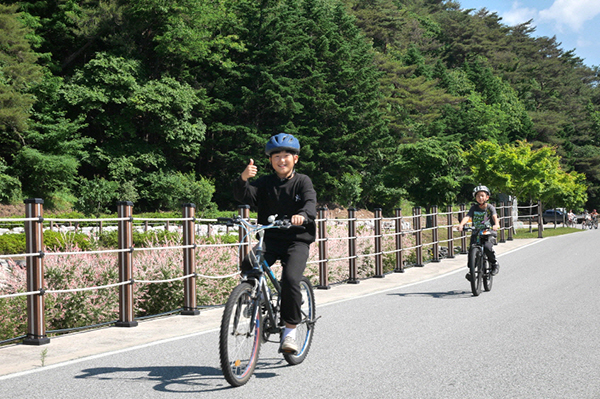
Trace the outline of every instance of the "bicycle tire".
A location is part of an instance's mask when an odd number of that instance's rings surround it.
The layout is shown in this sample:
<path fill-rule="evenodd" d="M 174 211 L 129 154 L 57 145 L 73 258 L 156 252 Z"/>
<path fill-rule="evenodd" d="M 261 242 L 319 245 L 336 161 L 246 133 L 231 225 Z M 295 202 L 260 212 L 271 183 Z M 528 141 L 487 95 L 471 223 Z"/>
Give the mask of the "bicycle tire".
<path fill-rule="evenodd" d="M 482 258 L 481 249 L 474 247 L 472 247 L 469 252 L 469 267 L 471 276 L 471 280 L 470 280 L 472 292 L 474 296 L 479 296 L 481 292 L 482 279 L 482 275 L 480 262 Z"/>
<path fill-rule="evenodd" d="M 302 294 L 302 308 L 303 320 L 296 326 L 296 341 L 299 347 L 299 351 L 298 354 L 282 354 L 289 365 L 296 365 L 302 363 L 306 357 L 310 349 L 313 337 L 316 315 L 316 306 L 313 286 L 307 277 L 304 277 L 300 282 L 300 287 Z"/>
<path fill-rule="evenodd" d="M 226 380 L 234 387 L 242 386 L 249 380 L 253 373 L 257 363 L 262 339 L 261 334 L 262 322 L 261 311 L 256 311 L 257 307 L 256 300 L 251 297 L 253 286 L 247 282 L 242 282 L 233 290 L 228 299 L 225 306 L 220 327 L 219 348 L 221 368 Z"/>
<path fill-rule="evenodd" d="M 493 279 L 492 270 L 491 266 L 488 260 L 484 260 L 483 263 L 484 264 L 483 271 L 484 269 L 483 276 L 483 287 L 486 292 L 487 292 L 491 291 L 493 283 Z"/>

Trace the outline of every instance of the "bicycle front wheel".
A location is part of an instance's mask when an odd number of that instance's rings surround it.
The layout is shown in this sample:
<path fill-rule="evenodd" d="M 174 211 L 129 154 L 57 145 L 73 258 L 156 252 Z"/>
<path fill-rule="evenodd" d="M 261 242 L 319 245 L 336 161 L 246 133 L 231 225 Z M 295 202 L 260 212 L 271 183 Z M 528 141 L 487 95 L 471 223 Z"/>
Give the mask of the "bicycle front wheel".
<path fill-rule="evenodd" d="M 242 282 L 232 292 L 225 306 L 221 322 L 219 347 L 221 367 L 226 380 L 234 387 L 243 385 L 250 379 L 256 366 L 260 350 L 262 325 L 261 314 L 256 302 L 251 296 L 253 287 L 249 282 Z"/>
<path fill-rule="evenodd" d="M 482 258 L 482 251 L 478 248 L 474 247 L 469 250 L 469 267 L 471 276 L 471 280 L 470 280 L 472 292 L 474 296 L 479 296 L 481 292 L 482 278 L 482 264 L 481 266 Z"/>
<path fill-rule="evenodd" d="M 483 278 L 483 286 L 485 291 L 491 291 L 493 282 L 492 268 L 489 262 L 490 261 L 484 260 L 483 263 L 483 271 L 484 269 Z"/>
<path fill-rule="evenodd" d="M 301 304 L 302 319 L 301 323 L 296 326 L 296 340 L 299 346 L 298 354 L 294 355 L 290 354 L 285 354 L 283 355 L 288 364 L 295 365 L 302 363 L 308 354 L 312 342 L 314 330 L 315 316 L 316 307 L 315 302 L 314 291 L 312 285 L 307 277 L 304 277 L 300 282 L 300 287 L 302 294 L 302 306 Z"/>

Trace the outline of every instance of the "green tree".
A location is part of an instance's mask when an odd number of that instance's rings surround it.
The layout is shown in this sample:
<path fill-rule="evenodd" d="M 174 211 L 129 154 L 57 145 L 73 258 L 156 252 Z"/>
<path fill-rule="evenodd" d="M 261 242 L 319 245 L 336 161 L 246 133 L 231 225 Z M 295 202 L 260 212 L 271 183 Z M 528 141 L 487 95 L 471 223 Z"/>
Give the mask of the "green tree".
<path fill-rule="evenodd" d="M 194 159 L 198 156 L 206 127 L 194 109 L 202 102 L 193 88 L 168 77 L 152 80 L 145 80 L 138 61 L 101 53 L 74 74 L 62 90 L 62 94 L 69 107 L 71 115 L 83 115 L 86 127 L 81 130 L 93 142 L 86 145 L 88 152 L 85 171 L 82 175 L 88 179 L 96 175 L 122 184 L 132 180 L 139 190 L 143 174 L 163 171 L 192 171 Z M 140 195 L 140 209 L 145 210 L 153 200 Z"/>
<path fill-rule="evenodd" d="M 221 201 L 230 200 L 230 182 L 240 171 L 250 157 L 254 158 L 266 173 L 270 170 L 263 157 L 259 157 L 269 136 L 284 131 L 297 135 L 302 145 L 301 160 L 298 169 L 312 176 L 320 200 L 331 200 L 337 196 L 338 180 L 343 174 L 366 169 L 370 166 L 372 148 L 382 148 L 385 138 L 385 123 L 379 112 L 378 72 L 373 66 L 373 55 L 360 32 L 341 4 L 314 0 L 288 0 L 280 2 L 262 2 L 240 1 L 234 9 L 241 24 L 234 30 L 248 50 L 232 58 L 238 66 L 235 75 L 223 75 L 223 83 L 208 92 L 221 106 L 206 119 L 211 132 L 198 168 L 211 172 Z"/>
<path fill-rule="evenodd" d="M 18 7 L 14 5 L 8 6 L 0 3 L 0 155 L 10 166 L 12 162 L 12 157 L 24 143 L 23 134 L 27 129 L 31 109 L 35 99 L 29 90 L 42 78 L 42 71 L 40 66 L 36 64 L 38 58 L 37 54 L 33 51 L 27 38 L 30 32 L 21 20 L 22 14 L 17 12 Z"/>
<path fill-rule="evenodd" d="M 502 145 L 488 141 L 479 141 L 470 148 L 465 154 L 465 159 L 471 170 L 471 177 L 474 183 L 482 182 L 487 185 L 495 192 L 505 193 L 516 197 L 520 200 L 541 200 L 546 203 L 550 203 L 560 206 L 578 207 L 584 204 L 587 199 L 584 176 L 576 172 L 565 173 L 560 166 L 560 159 L 552 147 L 544 147 L 534 150 L 529 142 L 520 141 L 515 144 L 506 144 Z"/>
<path fill-rule="evenodd" d="M 381 172 L 385 177 L 386 186 L 395 187 L 401 187 L 405 189 L 409 200 L 419 206 L 425 207 L 429 210 L 432 205 L 446 205 L 454 202 L 464 179 L 464 161 L 459 143 L 436 138 L 426 138 L 414 143 L 401 145 L 398 150 L 398 156 Z"/>
<path fill-rule="evenodd" d="M 7 169 L 6 162 L 0 157 L 0 203 L 5 204 L 15 204 L 21 200 L 21 185 L 20 181 L 16 178 L 5 173 Z"/>

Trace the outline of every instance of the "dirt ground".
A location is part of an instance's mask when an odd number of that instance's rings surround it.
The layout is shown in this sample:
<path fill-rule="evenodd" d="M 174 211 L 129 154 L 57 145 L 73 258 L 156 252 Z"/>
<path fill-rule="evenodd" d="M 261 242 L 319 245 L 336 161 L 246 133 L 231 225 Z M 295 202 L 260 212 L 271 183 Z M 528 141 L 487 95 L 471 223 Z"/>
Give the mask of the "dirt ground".
<path fill-rule="evenodd" d="M 23 205 L 6 205 L 0 204 L 0 218 L 4 218 L 18 216 L 24 217 L 25 213 L 25 206 Z"/>
<path fill-rule="evenodd" d="M 348 212 L 346 208 L 331 204 L 319 204 L 319 207 L 327 206 L 328 210 L 328 219 L 334 219 L 338 218 L 340 219 L 344 219 L 348 218 Z M 374 213 L 365 209 L 356 209 L 355 214 L 356 219 L 370 219 L 374 217 Z"/>

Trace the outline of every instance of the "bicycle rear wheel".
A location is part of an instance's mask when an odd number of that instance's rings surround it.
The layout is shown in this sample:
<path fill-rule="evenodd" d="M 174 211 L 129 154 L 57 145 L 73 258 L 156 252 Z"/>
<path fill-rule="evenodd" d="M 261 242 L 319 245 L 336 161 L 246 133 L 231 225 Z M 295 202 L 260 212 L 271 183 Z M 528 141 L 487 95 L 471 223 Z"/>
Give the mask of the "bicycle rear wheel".
<path fill-rule="evenodd" d="M 481 292 L 482 278 L 482 267 L 481 263 L 482 259 L 482 253 L 480 249 L 475 247 L 472 247 L 469 252 L 469 267 L 471 276 L 471 280 L 470 280 L 472 292 L 474 296 L 479 296 Z"/>
<path fill-rule="evenodd" d="M 296 326 L 296 340 L 299 346 L 298 354 L 294 355 L 290 354 L 285 354 L 283 355 L 288 364 L 295 365 L 302 363 L 306 357 L 310 349 L 313 337 L 316 307 L 315 302 L 314 291 L 312 285 L 307 277 L 304 277 L 300 282 L 300 287 L 302 294 L 302 302 L 301 309 L 303 317 L 302 322 Z"/>
<path fill-rule="evenodd" d="M 261 312 L 257 310 L 257 301 L 251 298 L 253 286 L 247 282 L 241 282 L 232 292 L 225 306 L 221 322 L 219 347 L 221 367 L 226 380 L 234 387 L 243 385 L 250 379 L 256 366 L 260 350 L 262 321 Z"/>

